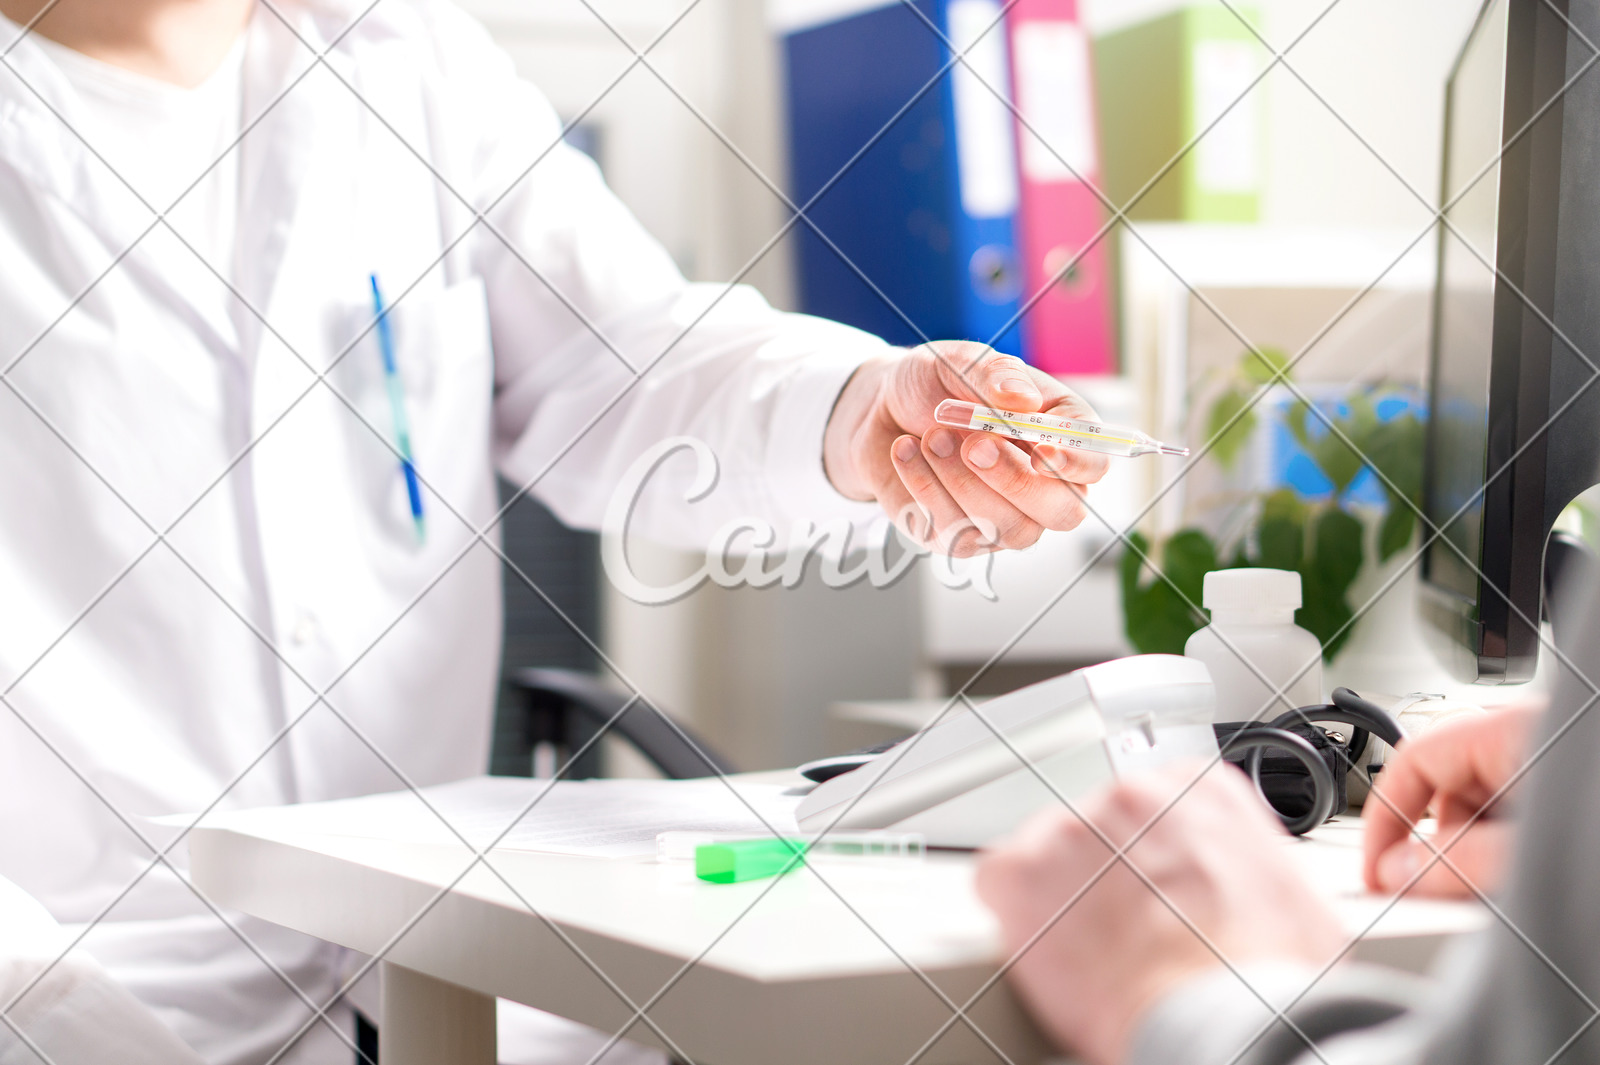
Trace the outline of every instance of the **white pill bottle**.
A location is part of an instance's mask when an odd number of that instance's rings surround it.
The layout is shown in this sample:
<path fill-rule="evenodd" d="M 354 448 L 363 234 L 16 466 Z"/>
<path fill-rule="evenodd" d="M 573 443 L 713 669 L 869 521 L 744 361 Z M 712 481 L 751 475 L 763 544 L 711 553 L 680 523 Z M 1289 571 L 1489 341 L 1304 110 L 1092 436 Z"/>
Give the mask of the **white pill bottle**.
<path fill-rule="evenodd" d="M 1257 720 L 1267 722 L 1294 708 L 1323 703 L 1320 640 L 1294 623 L 1295 612 L 1302 604 L 1301 578 L 1298 572 L 1264 568 L 1240 568 L 1212 571 L 1204 577 L 1203 604 L 1211 613 L 1211 625 L 1194 633 L 1187 642 L 1184 654 L 1207 664 L 1215 687 L 1218 722 Z"/>

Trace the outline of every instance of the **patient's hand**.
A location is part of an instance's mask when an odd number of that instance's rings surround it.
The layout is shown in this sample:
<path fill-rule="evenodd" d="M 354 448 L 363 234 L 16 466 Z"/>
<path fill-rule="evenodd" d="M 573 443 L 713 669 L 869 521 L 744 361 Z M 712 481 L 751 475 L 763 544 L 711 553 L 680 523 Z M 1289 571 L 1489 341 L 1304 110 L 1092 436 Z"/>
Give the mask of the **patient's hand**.
<path fill-rule="evenodd" d="M 1529 734 L 1539 711 L 1532 707 L 1514 707 L 1444 724 L 1402 744 L 1376 780 L 1375 792 L 1364 804 L 1364 876 L 1370 889 L 1393 892 L 1402 888 L 1433 858 L 1433 851 L 1411 834 L 1411 825 L 1432 811 L 1439 820 L 1434 842 L 1461 875 L 1442 862 L 1435 862 L 1411 889 L 1416 893 L 1447 897 L 1468 897 L 1474 885 L 1483 892 L 1497 889 L 1507 860 L 1512 825 L 1494 817 L 1492 802 L 1523 766 Z"/>
<path fill-rule="evenodd" d="M 1167 811 L 1173 796 L 1195 779 L 1202 767 L 1197 762 L 1122 782 L 1078 808 L 1112 843 L 1122 847 L 1156 817 L 1154 824 L 1126 853 L 1154 890 L 1120 862 L 1089 887 L 1113 852 L 1065 808 L 1041 814 L 985 859 L 978 870 L 978 893 L 998 915 L 1008 954 L 1024 951 L 1010 977 L 1047 1034 L 1063 1047 L 1098 1065 L 1110 1065 L 1123 1057 L 1138 1020 L 1163 995 L 1189 979 L 1223 964 L 1275 959 L 1326 966 L 1347 946 L 1335 918 L 1291 866 L 1281 827 L 1242 774 L 1227 766 L 1213 769 Z"/>
<path fill-rule="evenodd" d="M 824 465 L 836 489 L 853 499 L 875 499 L 908 537 L 942 552 L 962 557 L 999 548 L 1023 548 L 1035 543 L 1046 529 L 1064 530 L 1076 527 L 1088 514 L 1082 498 L 1087 486 L 1104 475 L 1108 463 L 1103 455 L 1042 445 L 1030 447 L 982 433 L 970 433 L 937 425 L 932 417 L 939 402 L 953 397 L 1022 412 L 1047 411 L 1067 418 L 1096 418 L 1090 406 L 1051 376 L 975 342 L 938 341 L 895 356 L 867 361 L 851 379 L 834 408 L 824 441 Z"/>

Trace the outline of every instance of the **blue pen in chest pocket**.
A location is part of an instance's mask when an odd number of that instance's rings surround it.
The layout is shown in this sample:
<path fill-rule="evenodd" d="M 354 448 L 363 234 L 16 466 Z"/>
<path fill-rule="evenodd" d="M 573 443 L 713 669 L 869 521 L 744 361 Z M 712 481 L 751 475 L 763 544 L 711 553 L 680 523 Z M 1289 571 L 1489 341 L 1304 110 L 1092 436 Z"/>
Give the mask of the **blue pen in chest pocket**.
<path fill-rule="evenodd" d="M 420 485 L 415 466 L 403 385 L 398 372 L 390 315 L 384 301 L 377 276 L 373 274 L 369 277 L 376 323 L 378 343 L 383 363 L 385 381 L 390 405 L 396 448 L 400 455 L 402 471 L 405 479 L 409 505 L 418 542 L 426 543 L 426 529 Z"/>

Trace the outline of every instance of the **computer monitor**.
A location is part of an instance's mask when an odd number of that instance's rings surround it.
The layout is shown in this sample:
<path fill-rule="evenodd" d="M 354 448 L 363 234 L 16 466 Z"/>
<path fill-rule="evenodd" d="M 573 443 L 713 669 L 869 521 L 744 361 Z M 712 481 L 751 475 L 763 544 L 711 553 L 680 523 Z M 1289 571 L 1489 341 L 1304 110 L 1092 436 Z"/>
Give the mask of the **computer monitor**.
<path fill-rule="evenodd" d="M 1422 509 L 1439 536 L 1424 526 L 1422 614 L 1446 665 L 1464 680 L 1509 684 L 1532 678 L 1538 655 L 1546 547 L 1556 517 L 1600 475 L 1600 267 L 1600 66 L 1586 68 L 1595 53 L 1578 33 L 1600 42 L 1600 0 L 1487 0 L 1450 76 L 1447 91 L 1442 196 L 1447 223 L 1440 226 Z"/>

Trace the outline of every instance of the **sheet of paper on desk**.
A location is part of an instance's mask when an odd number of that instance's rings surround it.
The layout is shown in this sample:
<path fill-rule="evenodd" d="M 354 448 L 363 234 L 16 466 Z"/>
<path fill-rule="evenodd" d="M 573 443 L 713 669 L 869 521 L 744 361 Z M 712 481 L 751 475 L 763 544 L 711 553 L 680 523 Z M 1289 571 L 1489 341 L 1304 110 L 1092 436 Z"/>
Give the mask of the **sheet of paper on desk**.
<path fill-rule="evenodd" d="M 785 795 L 783 786 L 745 783 L 731 784 L 718 779 L 686 781 L 610 780 L 552 782 L 525 779 L 484 777 L 421 789 L 313 804 L 222 813 L 206 818 L 205 826 L 270 831 L 275 825 L 336 835 L 459 845 L 462 837 L 474 847 L 605 857 L 634 857 L 654 854 L 656 835 L 668 831 L 748 832 L 753 835 L 797 831 L 793 810 L 799 798 Z"/>

